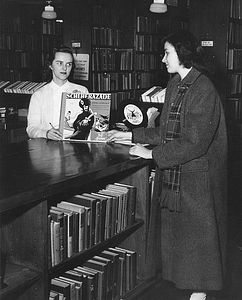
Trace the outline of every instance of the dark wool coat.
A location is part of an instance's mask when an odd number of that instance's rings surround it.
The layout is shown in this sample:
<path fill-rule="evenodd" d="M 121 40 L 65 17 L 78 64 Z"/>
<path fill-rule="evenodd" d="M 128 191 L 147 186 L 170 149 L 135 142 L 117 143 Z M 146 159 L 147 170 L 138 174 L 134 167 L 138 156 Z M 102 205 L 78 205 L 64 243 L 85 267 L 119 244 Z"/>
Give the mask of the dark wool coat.
<path fill-rule="evenodd" d="M 155 234 L 158 230 L 157 223 L 161 228 L 161 243 L 160 247 L 163 278 L 175 283 L 178 288 L 200 290 L 218 290 L 222 288 L 225 269 L 225 263 L 227 236 L 227 138 L 225 120 L 221 102 L 218 93 L 210 80 L 203 74 L 193 68 L 181 82 L 178 74 L 168 83 L 164 105 L 160 119 L 160 126 L 155 128 L 138 128 L 133 131 L 133 142 L 148 143 L 155 145 L 152 152 L 156 168 L 155 189 L 151 217 L 149 246 L 153 251 L 148 251 L 151 261 L 155 254 L 152 248 Z M 177 165 L 181 165 L 181 212 L 173 212 L 166 208 L 159 208 L 158 198 L 161 192 L 162 170 L 170 168 Z M 181 114 L 181 127 L 180 138 L 167 143 L 164 142 L 167 122 L 170 108 L 177 96 L 179 88 L 183 83 L 190 85 L 182 101 Z"/>

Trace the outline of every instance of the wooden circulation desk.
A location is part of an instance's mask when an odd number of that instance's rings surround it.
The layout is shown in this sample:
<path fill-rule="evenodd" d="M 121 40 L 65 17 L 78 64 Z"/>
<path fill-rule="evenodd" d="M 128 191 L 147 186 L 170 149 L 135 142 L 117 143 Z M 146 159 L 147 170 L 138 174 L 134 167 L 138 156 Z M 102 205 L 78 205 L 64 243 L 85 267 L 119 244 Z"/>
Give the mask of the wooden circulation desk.
<path fill-rule="evenodd" d="M 146 268 L 145 250 L 147 238 L 147 208 L 149 196 L 149 162 L 143 159 L 132 158 L 128 153 L 130 146 L 117 144 L 89 143 L 75 143 L 48 141 L 44 139 L 37 139 L 15 144 L 7 144 L 1 146 L 0 158 L 1 164 L 0 168 L 1 172 L 0 182 L 1 186 L 0 201 L 2 270 L 3 278 L 2 288 L 0 294 L 0 299 L 48 299 L 50 279 L 60 274 L 71 267 L 77 265 L 110 246 L 120 245 L 136 251 L 138 255 L 138 263 L 137 270 L 138 278 L 143 281 L 147 279 Z M 76 255 L 54 267 L 50 267 L 48 259 L 48 226 L 47 217 L 50 206 L 62 200 L 66 200 L 77 193 L 96 191 L 106 185 L 117 181 L 135 185 L 137 189 L 136 217 L 138 221 L 130 228 L 106 241 Z"/>

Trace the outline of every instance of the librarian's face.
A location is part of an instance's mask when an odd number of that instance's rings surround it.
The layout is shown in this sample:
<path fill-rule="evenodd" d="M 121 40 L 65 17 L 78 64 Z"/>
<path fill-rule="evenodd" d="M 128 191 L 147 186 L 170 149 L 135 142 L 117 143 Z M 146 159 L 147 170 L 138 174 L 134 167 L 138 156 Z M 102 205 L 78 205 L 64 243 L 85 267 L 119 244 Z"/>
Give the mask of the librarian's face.
<path fill-rule="evenodd" d="M 167 70 L 170 73 L 174 73 L 179 72 L 179 70 L 181 67 L 180 61 L 179 61 L 177 53 L 175 49 L 170 43 L 166 42 L 164 46 L 164 49 L 165 53 L 162 59 L 162 62 L 165 63 Z"/>
<path fill-rule="evenodd" d="M 55 55 L 55 59 L 54 59 L 50 68 L 52 69 L 54 83 L 55 81 L 58 85 L 58 83 L 62 83 L 64 84 L 69 76 L 72 68 L 73 62 L 73 58 L 71 54 L 67 53 L 57 52 Z"/>

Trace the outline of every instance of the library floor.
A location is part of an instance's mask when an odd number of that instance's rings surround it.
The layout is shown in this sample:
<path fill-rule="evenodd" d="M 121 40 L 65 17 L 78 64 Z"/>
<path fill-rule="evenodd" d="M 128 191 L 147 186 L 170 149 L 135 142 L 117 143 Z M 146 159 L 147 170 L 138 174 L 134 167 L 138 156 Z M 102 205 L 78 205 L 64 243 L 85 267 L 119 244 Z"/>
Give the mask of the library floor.
<path fill-rule="evenodd" d="M 242 300 L 242 160 L 238 162 L 229 163 L 229 215 L 228 238 L 228 247 L 227 270 L 226 279 L 224 289 L 216 294 L 209 295 L 208 300 Z M 176 289 L 172 283 L 160 280 L 160 281 L 157 285 L 153 286 L 136 299 L 134 300 L 189 300 L 190 294 L 189 292 Z"/>

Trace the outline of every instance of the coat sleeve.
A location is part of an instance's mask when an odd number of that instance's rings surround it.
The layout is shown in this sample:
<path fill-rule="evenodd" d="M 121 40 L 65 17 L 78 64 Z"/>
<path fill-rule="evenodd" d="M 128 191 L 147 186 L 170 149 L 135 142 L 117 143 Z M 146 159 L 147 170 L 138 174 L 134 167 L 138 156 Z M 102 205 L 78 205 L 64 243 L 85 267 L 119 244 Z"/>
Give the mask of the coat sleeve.
<path fill-rule="evenodd" d="M 167 143 L 164 142 L 153 148 L 152 154 L 154 160 L 159 168 L 164 169 L 168 169 L 175 166 L 180 165 L 202 156 L 206 153 L 215 136 L 217 128 L 219 123 L 221 111 L 221 104 L 220 99 L 213 85 L 202 84 L 202 86 L 194 86 L 190 92 L 185 96 L 181 114 L 181 131 L 180 138 L 175 139 Z M 148 138 L 144 130 L 144 136 Z"/>

